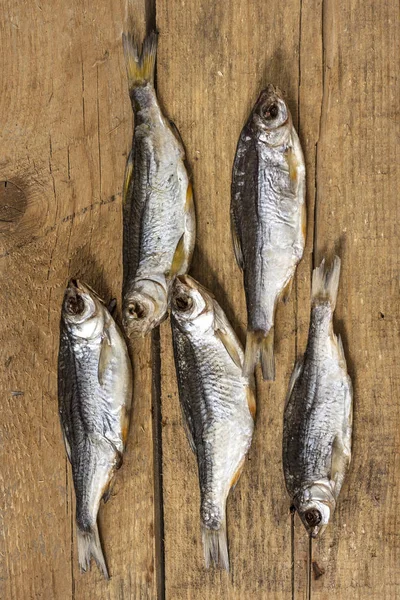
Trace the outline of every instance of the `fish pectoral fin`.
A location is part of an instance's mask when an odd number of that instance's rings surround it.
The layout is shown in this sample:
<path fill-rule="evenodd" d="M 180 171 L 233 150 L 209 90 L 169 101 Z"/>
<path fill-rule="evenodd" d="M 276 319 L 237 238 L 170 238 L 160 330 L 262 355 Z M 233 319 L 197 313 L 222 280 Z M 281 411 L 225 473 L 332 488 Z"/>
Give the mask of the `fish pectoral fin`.
<path fill-rule="evenodd" d="M 179 274 L 185 262 L 186 257 L 185 246 L 185 234 L 183 233 L 176 247 L 171 266 L 168 276 L 172 279 Z"/>
<path fill-rule="evenodd" d="M 124 207 L 127 203 L 128 192 L 132 178 L 134 166 L 133 157 L 133 150 L 131 150 L 128 157 L 125 168 L 124 180 L 122 197 L 123 205 Z"/>
<path fill-rule="evenodd" d="M 345 441 L 341 436 L 337 435 L 334 440 L 332 446 L 332 457 L 330 478 L 334 488 L 335 496 L 337 497 L 339 493 L 348 467 L 350 463 L 351 451 Z"/>
<path fill-rule="evenodd" d="M 243 254 L 241 244 L 236 228 L 233 218 L 231 216 L 231 230 L 233 246 L 236 259 L 238 265 L 241 270 L 243 270 L 244 266 Z"/>
<path fill-rule="evenodd" d="M 101 345 L 98 367 L 98 380 L 101 386 L 104 384 L 104 376 L 111 359 L 112 353 L 112 344 L 110 336 L 108 326 L 104 330 L 102 338 Z"/>
<path fill-rule="evenodd" d="M 221 341 L 232 360 L 239 369 L 242 369 L 242 362 L 236 347 L 235 347 L 234 343 L 229 334 L 224 331 L 220 329 L 215 329 L 215 333 Z"/>
<path fill-rule="evenodd" d="M 297 172 L 298 162 L 294 152 L 292 148 L 290 147 L 289 147 L 286 153 L 286 158 L 288 166 L 289 172 L 289 176 L 291 181 L 296 182 L 297 180 Z"/>
<path fill-rule="evenodd" d="M 241 370 L 243 366 L 243 361 L 240 356 L 238 349 L 238 342 L 229 330 L 229 325 L 225 316 L 218 304 L 214 300 L 214 330 L 216 335 L 220 340 L 234 363 Z"/>

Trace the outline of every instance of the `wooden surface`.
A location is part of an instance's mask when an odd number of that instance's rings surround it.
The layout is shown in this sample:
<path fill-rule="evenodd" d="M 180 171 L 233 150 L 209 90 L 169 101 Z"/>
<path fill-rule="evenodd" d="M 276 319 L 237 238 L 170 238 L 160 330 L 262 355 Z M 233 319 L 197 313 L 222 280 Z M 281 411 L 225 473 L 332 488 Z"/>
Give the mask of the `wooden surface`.
<path fill-rule="evenodd" d="M 352 0 L 225 1 L 135 0 L 128 12 L 124 2 L 68 3 L 3 0 L 0 33 L 2 44 L 1 131 L 0 184 L 1 326 L 0 513 L 0 599 L 11 600 L 167 599 L 172 600 L 274 600 L 291 599 L 290 515 L 281 468 L 281 433 L 284 396 L 295 357 L 304 350 L 307 336 L 311 268 L 326 254 L 341 254 L 343 269 L 335 324 L 344 341 L 355 392 L 354 456 L 333 523 L 314 547 L 314 577 L 313 600 L 395 600 L 400 584 L 400 480 L 399 285 L 399 81 L 397 52 L 400 40 L 399 3 Z M 120 38 L 129 11 L 140 34 L 155 18 L 160 34 L 157 79 L 160 100 L 182 134 L 193 175 L 198 221 L 198 235 L 192 273 L 214 292 L 243 340 L 246 320 L 241 278 L 231 248 L 229 216 L 231 166 L 239 133 L 261 87 L 271 81 L 285 90 L 303 146 L 307 163 L 308 243 L 290 303 L 279 308 L 277 318 L 277 380 L 274 384 L 258 382 L 258 415 L 253 444 L 240 482 L 227 503 L 231 572 L 205 571 L 202 556 L 196 464 L 184 435 L 178 402 L 168 321 L 161 326 L 161 367 L 152 374 L 151 364 L 159 365 L 157 334 L 151 339 L 132 347 L 135 370 L 134 413 L 126 458 L 111 499 L 100 511 L 100 526 L 112 579 L 105 583 L 96 569 L 80 575 L 77 563 L 72 482 L 58 425 L 56 368 L 60 303 L 67 277 L 78 275 L 107 298 L 121 295 L 121 191 L 125 157 L 130 144 L 132 124 Z M 295 521 L 295 600 L 305 599 L 306 538 L 300 522 Z"/>

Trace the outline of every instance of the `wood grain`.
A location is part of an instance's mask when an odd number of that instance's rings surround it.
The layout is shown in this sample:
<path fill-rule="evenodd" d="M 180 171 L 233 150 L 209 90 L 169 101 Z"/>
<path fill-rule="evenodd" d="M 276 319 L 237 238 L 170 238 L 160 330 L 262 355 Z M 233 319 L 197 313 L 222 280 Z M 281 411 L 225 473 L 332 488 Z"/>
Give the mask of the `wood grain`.
<path fill-rule="evenodd" d="M 229 219 L 231 170 L 237 141 L 242 127 L 262 87 L 271 81 L 286 91 L 295 122 L 298 117 L 300 2 L 243 4 L 231 1 L 221 4 L 206 0 L 184 11 L 180 2 L 157 5 L 157 20 L 160 31 L 160 50 L 158 60 L 158 90 L 163 103 L 182 134 L 192 168 L 198 221 L 197 244 L 192 273 L 214 293 L 243 340 L 246 318 L 242 279 L 233 255 Z M 232 572 L 206 571 L 203 562 L 199 518 L 199 495 L 195 459 L 189 449 L 182 427 L 175 381 L 171 375 L 173 368 L 169 323 L 162 328 L 162 351 L 163 473 L 164 491 L 166 598 L 230 598 L 288 598 L 291 592 L 289 503 L 284 486 L 281 465 L 281 427 L 283 406 L 287 383 L 295 359 L 296 337 L 295 294 L 286 307 L 279 306 L 276 337 L 277 381 L 272 384 L 258 382 L 258 404 L 257 425 L 249 458 L 240 481 L 228 502 L 228 530 Z M 309 310 L 299 302 L 299 311 Z"/>
<path fill-rule="evenodd" d="M 399 82 L 397 53 L 400 40 L 399 6 L 392 0 L 380 3 L 337 0 L 239 1 L 133 0 L 129 4 L 100 0 L 94 4 L 3 0 L 2 49 L 0 196 L 1 403 L 0 448 L 0 597 L 8 600 L 161 599 L 174 600 L 275 600 L 291 598 L 289 501 L 284 486 L 281 465 L 282 410 L 287 384 L 296 356 L 304 351 L 308 330 L 311 269 L 325 255 L 341 254 L 343 270 L 335 326 L 342 336 L 355 389 L 354 457 L 332 525 L 314 546 L 313 600 L 395 600 L 400 582 L 399 502 L 400 384 L 398 367 L 399 323 Z M 156 18 L 160 39 L 157 72 L 158 92 L 166 113 L 180 129 L 192 168 L 198 220 L 198 235 L 192 274 L 213 291 L 243 341 L 246 319 L 241 277 L 231 247 L 229 216 L 231 168 L 239 133 L 261 88 L 270 81 L 284 89 L 303 145 L 307 168 L 308 241 L 291 299 L 277 314 L 277 381 L 271 385 L 258 380 L 258 416 L 252 448 L 239 484 L 227 502 L 231 574 L 204 570 L 202 554 L 196 465 L 182 429 L 168 321 L 161 326 L 161 368 L 153 371 L 153 393 L 160 394 L 160 406 L 152 402 L 151 339 L 131 348 L 135 366 L 134 413 L 126 458 L 109 503 L 100 511 L 100 525 L 112 579 L 105 583 L 94 566 L 88 574 L 79 574 L 75 544 L 73 490 L 58 423 L 56 369 L 60 302 L 68 276 L 79 275 L 107 298 L 121 295 L 121 187 L 126 154 L 131 142 L 132 122 L 120 38 L 127 17 L 141 36 Z M 295 600 L 305 599 L 306 538 L 299 520 L 295 520 Z M 157 334 L 153 339 L 153 365 L 158 366 Z"/>
<path fill-rule="evenodd" d="M 126 458 L 109 503 L 100 509 L 100 527 L 112 579 L 110 583 L 105 582 L 94 564 L 90 573 L 80 574 L 77 564 L 72 479 L 66 459 L 58 419 L 56 374 L 60 304 L 68 276 L 78 276 L 94 287 L 106 300 L 121 293 L 121 192 L 125 159 L 131 141 L 132 119 L 121 46 L 121 33 L 125 16 L 125 4 L 103 0 L 90 5 L 74 2 L 6 3 L 3 9 L 7 16 L 0 26 L 5 66 L 0 108 L 2 116 L 0 179 L 11 182 L 25 193 L 25 202 L 18 201 L 24 212 L 1 236 L 1 274 L 2 390 L 0 502 L 1 525 L 0 536 L 0 597 L 8 600 L 122 598 L 155 599 L 153 439 L 152 433 L 150 340 L 134 349 L 135 383 L 134 411 Z M 144 3 L 137 2 L 137 11 L 144 32 Z"/>

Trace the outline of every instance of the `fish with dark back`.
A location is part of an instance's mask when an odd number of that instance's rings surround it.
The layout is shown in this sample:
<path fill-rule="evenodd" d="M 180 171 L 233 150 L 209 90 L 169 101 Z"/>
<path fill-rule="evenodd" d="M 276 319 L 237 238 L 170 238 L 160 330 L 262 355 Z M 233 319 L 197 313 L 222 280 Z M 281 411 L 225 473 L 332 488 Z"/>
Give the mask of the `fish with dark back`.
<path fill-rule="evenodd" d="M 132 371 L 127 349 L 123 336 L 101 299 L 90 287 L 71 278 L 66 289 L 62 305 L 58 365 L 58 386 L 59 414 L 67 455 L 71 464 L 76 500 L 76 514 L 78 557 L 81 569 L 86 571 L 89 567 L 92 556 L 104 575 L 108 579 L 108 572 L 98 532 L 97 516 L 101 499 L 107 500 L 111 492 L 115 471 L 120 468 L 128 434 L 132 393 Z"/>
<path fill-rule="evenodd" d="M 340 270 L 340 259 L 336 257 L 331 270 L 326 270 L 324 261 L 313 273 L 310 326 L 306 351 L 296 364 L 290 382 L 284 414 L 283 443 L 283 466 L 286 485 L 292 504 L 297 511 L 309 535 L 315 537 L 323 532 L 332 517 L 351 457 L 352 413 L 352 384 L 347 371 L 346 361 L 340 336 L 334 335 L 333 318 L 338 290 Z"/>
<path fill-rule="evenodd" d="M 240 136 L 233 167 L 231 198 L 231 225 L 234 249 L 238 265 L 243 271 L 247 310 L 247 335 L 245 352 L 244 373 L 250 374 L 260 358 L 263 378 L 273 380 L 275 376 L 274 345 L 274 322 L 277 303 L 281 299 L 286 302 L 290 294 L 296 267 L 303 255 L 306 231 L 305 186 L 305 164 L 298 136 L 295 130 L 287 103 L 278 89 L 270 84 L 260 95 Z"/>

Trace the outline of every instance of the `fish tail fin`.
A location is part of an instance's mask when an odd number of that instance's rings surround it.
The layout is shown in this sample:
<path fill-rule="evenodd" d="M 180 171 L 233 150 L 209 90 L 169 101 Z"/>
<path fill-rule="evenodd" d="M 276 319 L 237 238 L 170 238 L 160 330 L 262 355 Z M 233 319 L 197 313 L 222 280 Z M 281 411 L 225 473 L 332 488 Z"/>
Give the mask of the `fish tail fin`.
<path fill-rule="evenodd" d="M 315 305 L 328 301 L 331 305 L 333 310 L 335 309 L 340 277 L 341 261 L 339 257 L 335 256 L 332 267 L 327 270 L 325 263 L 325 259 L 321 262 L 320 266 L 314 269 L 312 277 L 312 289 L 311 293 L 312 299 L 312 304 Z"/>
<path fill-rule="evenodd" d="M 104 556 L 99 535 L 97 523 L 95 523 L 93 527 L 88 531 L 84 531 L 77 527 L 77 534 L 78 556 L 79 564 L 82 571 L 90 570 L 90 564 L 91 558 L 92 556 L 106 579 L 109 579 L 109 575 Z"/>
<path fill-rule="evenodd" d="M 274 340 L 274 327 L 271 328 L 266 335 L 263 331 L 248 331 L 247 333 L 243 372 L 243 376 L 250 376 L 253 372 L 260 357 L 263 379 L 266 380 L 275 380 Z"/>
<path fill-rule="evenodd" d="M 128 79 L 129 90 L 131 91 L 135 88 L 150 83 L 154 84 L 154 77 L 157 48 L 157 33 L 153 31 L 144 40 L 140 54 L 132 34 L 128 33 L 123 33 L 122 37 L 124 54 Z"/>
<path fill-rule="evenodd" d="M 219 564 L 229 573 L 229 558 L 227 541 L 226 520 L 224 519 L 221 523 L 219 529 L 210 529 L 202 522 L 202 537 L 205 563 L 207 570 L 210 566 L 210 564 L 217 566 Z"/>
<path fill-rule="evenodd" d="M 275 381 L 275 369 L 274 346 L 274 327 L 271 327 L 266 337 L 262 340 L 261 351 L 261 366 L 263 378 L 265 380 Z"/>

